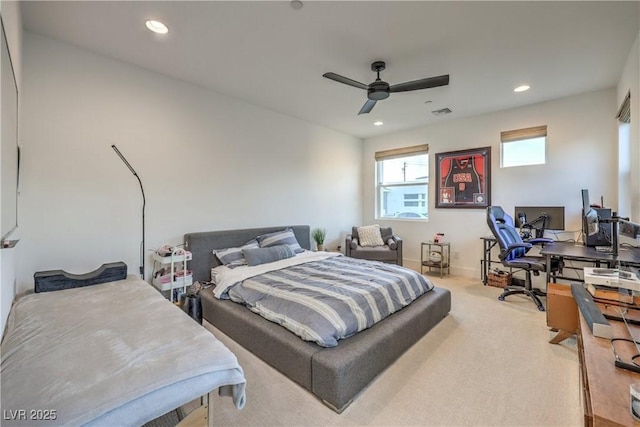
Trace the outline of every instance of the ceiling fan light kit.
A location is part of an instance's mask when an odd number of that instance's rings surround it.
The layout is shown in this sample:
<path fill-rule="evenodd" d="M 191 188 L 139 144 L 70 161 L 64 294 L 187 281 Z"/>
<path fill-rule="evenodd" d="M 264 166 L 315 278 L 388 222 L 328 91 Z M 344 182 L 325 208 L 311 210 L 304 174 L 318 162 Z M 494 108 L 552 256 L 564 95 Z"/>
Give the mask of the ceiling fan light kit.
<path fill-rule="evenodd" d="M 370 112 L 378 101 L 383 100 L 389 97 L 391 93 L 419 90 L 448 85 L 449 83 L 449 75 L 444 75 L 426 78 L 394 85 L 390 85 L 386 82 L 381 80 L 380 73 L 387 67 L 384 61 L 376 61 L 371 64 L 371 70 L 377 73 L 377 77 L 375 81 L 368 85 L 356 81 L 332 72 L 324 73 L 323 77 L 354 87 L 367 90 L 367 100 L 358 114 L 365 114 Z"/>

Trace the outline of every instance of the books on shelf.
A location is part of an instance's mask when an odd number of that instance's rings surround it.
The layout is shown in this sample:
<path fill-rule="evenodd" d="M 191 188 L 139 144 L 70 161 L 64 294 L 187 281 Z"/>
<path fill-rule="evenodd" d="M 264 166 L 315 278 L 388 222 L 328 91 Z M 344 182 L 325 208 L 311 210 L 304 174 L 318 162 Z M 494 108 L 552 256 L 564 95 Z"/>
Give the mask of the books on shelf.
<path fill-rule="evenodd" d="M 631 304 L 635 303 L 633 293 L 630 289 L 607 286 L 608 285 L 600 285 L 588 283 L 587 286 L 588 291 L 594 298 L 604 300 L 620 302 Z"/>

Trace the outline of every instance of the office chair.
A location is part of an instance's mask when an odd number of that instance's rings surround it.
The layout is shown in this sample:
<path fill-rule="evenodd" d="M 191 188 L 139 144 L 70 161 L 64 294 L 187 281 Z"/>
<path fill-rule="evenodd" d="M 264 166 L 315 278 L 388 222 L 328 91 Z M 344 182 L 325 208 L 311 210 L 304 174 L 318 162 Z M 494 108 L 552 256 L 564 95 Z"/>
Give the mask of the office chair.
<path fill-rule="evenodd" d="M 489 206 L 487 210 L 487 223 L 496 239 L 500 249 L 499 259 L 505 267 L 523 269 L 525 273 L 524 285 L 512 285 L 505 287 L 503 293 L 497 298 L 503 302 L 506 297 L 513 294 L 524 294 L 530 297 L 536 304 L 540 311 L 546 311 L 538 296 L 546 296 L 545 292 L 532 287 L 531 274 L 539 275 L 540 271 L 546 271 L 545 258 L 540 256 L 527 256 L 527 252 L 534 246 L 553 242 L 549 239 L 536 238 L 523 242 L 519 232 L 514 225 L 513 219 L 502 210 L 501 206 Z M 552 265 L 552 270 L 556 272 L 560 264 L 555 261 Z"/>

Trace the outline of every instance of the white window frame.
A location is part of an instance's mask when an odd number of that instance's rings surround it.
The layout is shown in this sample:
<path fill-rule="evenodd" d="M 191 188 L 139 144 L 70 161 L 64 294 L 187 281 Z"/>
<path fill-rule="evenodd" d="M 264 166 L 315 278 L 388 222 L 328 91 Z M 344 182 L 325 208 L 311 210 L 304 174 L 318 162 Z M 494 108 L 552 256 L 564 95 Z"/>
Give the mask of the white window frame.
<path fill-rule="evenodd" d="M 501 168 L 538 165 L 546 164 L 546 148 L 547 126 L 538 126 L 534 127 L 514 130 L 501 132 L 501 150 L 500 162 Z M 522 158 L 521 152 L 529 152 L 530 156 Z"/>
<path fill-rule="evenodd" d="M 428 202 L 429 180 L 428 176 L 429 172 L 429 167 L 428 144 L 376 152 L 375 155 L 376 164 L 375 171 L 375 218 L 382 220 L 428 221 L 429 206 Z M 415 187 L 417 185 L 424 185 L 424 194 L 421 198 L 420 194 L 415 200 L 410 200 L 418 203 L 418 208 L 424 207 L 427 216 L 419 217 L 408 217 L 382 216 L 382 210 L 384 198 L 383 193 L 385 188 Z M 381 182 L 383 162 L 386 160 L 406 158 L 408 159 L 416 156 L 425 156 L 426 164 L 425 178 L 417 180 L 394 182 Z M 406 200 L 402 200 L 403 205 Z"/>

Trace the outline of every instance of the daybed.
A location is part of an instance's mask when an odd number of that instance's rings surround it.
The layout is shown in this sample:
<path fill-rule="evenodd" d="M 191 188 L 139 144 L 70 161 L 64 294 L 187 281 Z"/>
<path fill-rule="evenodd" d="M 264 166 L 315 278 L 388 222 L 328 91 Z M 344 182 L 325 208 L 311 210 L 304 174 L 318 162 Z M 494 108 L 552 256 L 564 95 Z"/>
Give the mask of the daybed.
<path fill-rule="evenodd" d="M 2 360 L 1 365 L 3 426 L 64 425 L 126 426 L 141 425 L 201 396 L 207 400 L 209 425 L 214 421 L 209 393 L 218 389 L 220 394 L 232 396 L 236 407 L 241 408 L 245 401 L 245 378 L 234 354 L 212 335 L 164 297 L 150 285 L 138 278 L 130 276 L 125 279 L 90 286 L 27 295 L 15 301 L 8 318 L 6 332 L 2 342 Z"/>
<path fill-rule="evenodd" d="M 239 304 L 228 300 L 220 300 L 214 296 L 211 288 L 201 292 L 203 315 L 207 321 L 267 363 L 320 398 L 328 406 L 340 414 L 351 402 L 355 396 L 379 374 L 448 314 L 451 306 L 450 291 L 435 287 L 409 305 L 369 328 L 351 337 L 341 340 L 336 347 L 326 348 L 301 339 L 280 325 L 268 321 Z M 250 240 L 264 234 L 284 229 L 285 227 L 261 228 L 191 233 L 184 236 L 188 249 L 194 254 L 190 266 L 195 280 L 206 282 L 210 280 L 212 268 L 220 264 L 212 250 L 241 246 Z M 310 226 L 292 226 L 293 231 L 300 245 L 306 249 L 310 248 Z"/>

